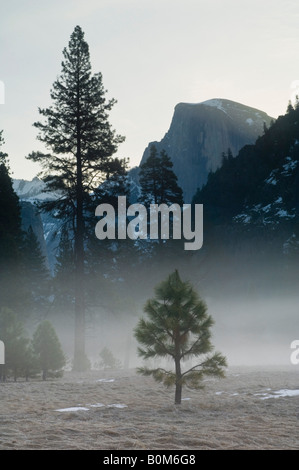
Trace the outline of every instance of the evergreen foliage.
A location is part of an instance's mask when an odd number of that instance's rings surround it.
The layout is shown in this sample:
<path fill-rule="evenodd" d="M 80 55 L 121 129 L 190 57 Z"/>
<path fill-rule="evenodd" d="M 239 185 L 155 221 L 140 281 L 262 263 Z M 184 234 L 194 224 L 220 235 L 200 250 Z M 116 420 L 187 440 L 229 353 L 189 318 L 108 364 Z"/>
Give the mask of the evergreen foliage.
<path fill-rule="evenodd" d="M 61 198 L 52 202 L 46 201 L 43 208 L 60 210 L 64 218 L 69 212 L 73 220 L 74 203 L 78 198 L 78 189 L 84 202 L 91 192 L 99 187 L 102 182 L 106 180 L 106 176 L 114 174 L 116 163 L 111 157 L 117 150 L 118 146 L 125 138 L 115 134 L 108 120 L 108 113 L 117 101 L 113 99 L 107 101 L 105 97 L 106 92 L 103 87 L 102 73 L 91 74 L 90 54 L 88 45 L 84 39 L 84 34 L 80 26 L 76 26 L 71 36 L 68 47 L 64 49 L 61 75 L 54 83 L 51 92 L 52 106 L 46 109 L 39 109 L 40 114 L 45 118 L 45 122 L 37 122 L 33 125 L 39 130 L 38 139 L 46 145 L 52 152 L 51 154 L 31 153 L 28 158 L 41 164 L 43 169 L 42 175 L 47 184 L 47 191 L 61 192 Z"/>
<path fill-rule="evenodd" d="M 146 359 L 171 357 L 174 362 L 174 370 L 166 370 L 161 367 L 152 369 L 147 367 L 138 368 L 138 372 L 144 375 L 152 375 L 156 381 L 162 382 L 167 386 L 175 385 L 175 404 L 181 404 L 182 386 L 185 384 L 198 389 L 205 374 L 223 377 L 223 369 L 226 365 L 226 360 L 219 352 L 209 356 L 206 355 L 212 351 L 213 347 L 210 340 L 211 334 L 210 330 L 213 324 L 211 316 L 207 314 L 207 308 L 205 303 L 198 295 L 189 282 L 183 282 L 177 270 L 157 286 L 155 298 L 148 300 L 144 308 L 144 312 L 148 314 L 149 320 L 141 319 L 135 329 L 135 336 L 141 346 L 138 350 L 140 356 Z M 182 360 L 203 356 L 197 364 L 186 369 L 182 370 Z"/>
<path fill-rule="evenodd" d="M 14 190 L 11 177 L 7 155 L 0 150 L 0 307 L 6 307 L 22 311 L 27 301 L 22 282 L 23 268 L 22 252 L 23 234 L 21 227 L 21 216 L 19 203 L 19 199 Z M 0 131 L 0 148 L 4 144 L 4 140 L 2 136 L 2 131 Z"/>
<path fill-rule="evenodd" d="M 100 351 L 100 356 L 101 360 L 99 366 L 104 368 L 105 369 L 116 369 L 121 368 L 121 362 L 117 359 L 114 356 L 112 352 L 109 348 L 105 347 Z"/>
<path fill-rule="evenodd" d="M 75 298 L 75 275 L 74 252 L 73 241 L 70 236 L 71 230 L 67 225 L 63 225 L 61 232 L 60 239 L 56 261 L 53 282 L 54 305 L 55 311 L 72 312 Z"/>
<path fill-rule="evenodd" d="M 26 272 L 24 281 L 27 290 L 30 295 L 29 306 L 31 313 L 37 318 L 46 313 L 49 308 L 50 284 L 50 274 L 46 264 L 45 258 L 42 254 L 40 244 L 31 226 L 30 226 L 24 236 L 24 245 L 23 258 Z"/>
<path fill-rule="evenodd" d="M 34 333 L 32 342 L 33 350 L 36 355 L 39 366 L 42 371 L 42 377 L 45 381 L 49 375 L 61 375 L 63 366 L 65 365 L 65 357 L 63 353 L 59 339 L 54 328 L 50 322 L 45 320 L 40 323 Z"/>
<path fill-rule="evenodd" d="M 150 147 L 150 154 L 146 161 L 141 165 L 139 175 L 140 190 L 139 203 L 143 204 L 148 210 L 148 233 L 150 232 L 151 214 L 155 212 L 153 207 L 149 207 L 154 204 L 161 207 L 175 204 L 179 206 L 180 215 L 182 214 L 183 198 L 183 193 L 177 182 L 177 177 L 173 170 L 173 164 L 167 153 L 163 149 L 159 155 L 156 147 L 153 143 Z M 167 258 L 173 256 L 173 252 L 182 250 L 182 241 L 173 239 L 173 221 L 177 213 L 169 211 L 169 234 L 164 234 L 161 212 L 158 210 L 156 214 L 158 225 L 158 243 L 151 241 L 151 243 L 138 242 L 144 249 L 151 252 L 151 256 L 157 256 L 161 261 L 161 256 L 167 263 Z M 166 236 L 165 240 L 162 236 Z"/>
<path fill-rule="evenodd" d="M 235 158 L 225 155 L 223 159 L 223 164 L 215 173 L 210 173 L 206 185 L 197 191 L 193 199 L 193 203 L 202 203 L 204 207 L 204 214 L 206 226 L 213 224 L 228 224 L 232 222 L 233 217 L 243 212 L 249 207 L 262 202 L 264 206 L 283 195 L 286 208 L 299 210 L 299 195 L 296 183 L 298 179 L 299 169 L 297 165 L 299 150 L 298 144 L 299 138 L 299 109 L 289 104 L 287 112 L 284 116 L 280 116 L 269 128 L 265 128 L 263 135 L 257 139 L 256 144 L 244 146 Z M 294 164 L 291 178 L 287 179 L 280 178 L 277 182 L 273 177 L 272 182 L 268 183 L 270 175 L 280 174 L 283 176 L 287 159 Z"/>
<path fill-rule="evenodd" d="M 108 238 L 101 240 L 95 237 L 94 208 L 100 204 L 110 204 L 114 209 L 116 222 L 118 215 L 118 196 L 125 196 L 127 207 L 130 205 L 130 185 L 127 172 L 127 163 L 125 160 L 121 161 L 116 159 L 113 165 L 113 172 L 107 175 L 106 181 L 94 192 L 93 201 L 93 212 L 90 227 L 90 233 L 86 243 L 86 267 L 88 299 L 89 304 L 98 305 L 100 300 L 98 297 L 103 296 L 105 289 L 101 288 L 103 281 L 103 276 L 113 279 L 122 277 L 124 273 L 123 270 L 127 271 L 133 257 L 134 247 L 131 241 L 126 239 L 122 240 L 118 239 L 109 240 Z"/>
<path fill-rule="evenodd" d="M 0 308 L 0 325 L 1 339 L 5 346 L 5 364 L 0 366 L 0 381 L 6 381 L 9 377 L 16 381 L 20 377 L 26 378 L 26 382 L 30 377 L 35 377 L 42 370 L 43 381 L 50 375 L 60 376 L 62 373 L 61 369 L 65 364 L 65 360 L 59 340 L 53 327 L 50 322 L 46 321 L 40 323 L 35 332 L 32 340 L 25 334 L 25 330 L 22 322 L 13 311 L 7 308 Z"/>
<path fill-rule="evenodd" d="M 5 364 L 0 367 L 0 379 L 5 382 L 9 374 L 13 374 L 14 380 L 16 381 L 18 376 L 25 375 L 28 364 L 27 360 L 28 358 L 27 352 L 29 345 L 29 340 L 25 335 L 25 334 L 22 322 L 18 319 L 16 314 L 8 308 L 2 307 L 0 310 L 0 323 L 1 341 L 3 341 L 5 346 Z"/>
<path fill-rule="evenodd" d="M 141 189 L 141 193 L 139 201 L 147 207 L 151 204 L 157 204 L 159 205 L 163 203 L 169 205 L 175 202 L 182 207 L 183 201 L 183 194 L 182 190 L 178 185 L 176 176 L 172 169 L 173 165 L 165 150 L 162 150 L 159 156 L 156 147 L 153 143 L 150 148 L 150 154 L 146 161 L 141 165 L 140 170 L 139 178 Z"/>

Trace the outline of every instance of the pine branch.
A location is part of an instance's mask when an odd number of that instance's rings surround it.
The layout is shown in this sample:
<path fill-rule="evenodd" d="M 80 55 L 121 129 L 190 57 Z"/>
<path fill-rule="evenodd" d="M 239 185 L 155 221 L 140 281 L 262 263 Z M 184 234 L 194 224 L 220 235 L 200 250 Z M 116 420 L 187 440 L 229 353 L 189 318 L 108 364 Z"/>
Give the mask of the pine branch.
<path fill-rule="evenodd" d="M 203 367 L 206 361 L 203 362 L 192 367 L 186 371 L 182 373 L 182 377 L 186 375 L 192 371 L 193 371 L 200 367 Z"/>

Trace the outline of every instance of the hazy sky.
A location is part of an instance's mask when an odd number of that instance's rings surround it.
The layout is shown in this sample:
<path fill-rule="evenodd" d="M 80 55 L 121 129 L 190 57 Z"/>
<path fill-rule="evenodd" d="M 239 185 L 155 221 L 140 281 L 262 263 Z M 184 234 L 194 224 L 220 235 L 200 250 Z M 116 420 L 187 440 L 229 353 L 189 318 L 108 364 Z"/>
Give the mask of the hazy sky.
<path fill-rule="evenodd" d="M 126 136 L 126 142 L 121 145 L 118 155 L 130 158 L 131 166 L 139 164 L 143 151 L 150 141 L 161 139 L 169 128 L 175 105 L 180 102 L 198 102 L 221 97 L 261 109 L 273 117 L 283 114 L 294 91 L 291 87 L 299 78 L 299 0 L 74 0 L 0 0 L 0 50 L 1 58 L 0 79 L 5 85 L 5 104 L 0 105 L 0 129 L 4 129 L 5 149 L 9 156 L 14 178 L 32 179 L 38 172 L 38 166 L 24 159 L 33 150 L 41 149 L 41 145 L 36 139 L 37 131 L 31 124 L 39 119 L 38 108 L 50 105 L 50 88 L 61 70 L 62 52 L 77 24 L 81 26 L 89 45 L 93 72 L 102 72 L 104 87 L 108 90 L 107 97 L 119 100 L 110 115 L 110 121 L 118 133 Z"/>

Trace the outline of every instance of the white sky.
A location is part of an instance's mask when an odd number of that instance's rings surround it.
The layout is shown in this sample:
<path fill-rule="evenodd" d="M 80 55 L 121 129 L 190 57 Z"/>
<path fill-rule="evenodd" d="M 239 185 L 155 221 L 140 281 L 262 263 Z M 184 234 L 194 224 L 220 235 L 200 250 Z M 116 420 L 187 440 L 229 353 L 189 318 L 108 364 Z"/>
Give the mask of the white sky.
<path fill-rule="evenodd" d="M 3 149 L 9 154 L 10 165 L 15 178 L 32 179 L 38 172 L 38 166 L 24 159 L 31 151 L 41 149 L 41 145 L 36 139 L 37 131 L 32 125 L 34 121 L 39 120 L 38 107 L 47 107 L 50 103 L 50 88 L 61 71 L 62 49 L 67 46 L 75 25 L 81 25 L 89 45 L 93 72 L 102 72 L 104 87 L 108 90 L 107 97 L 119 100 L 110 115 L 110 121 L 117 132 L 126 136 L 126 142 L 120 145 L 119 157 L 129 157 L 131 166 L 139 164 L 144 150 L 150 141 L 161 139 L 169 128 L 175 105 L 180 102 L 199 102 L 214 98 L 226 98 L 261 109 L 274 117 L 284 113 L 294 90 L 290 87 L 299 77 L 299 0 L 65 0 L 0 0 L 0 79 L 5 85 L 5 104 L 0 105 L 0 129 L 4 130 L 5 145 Z"/>

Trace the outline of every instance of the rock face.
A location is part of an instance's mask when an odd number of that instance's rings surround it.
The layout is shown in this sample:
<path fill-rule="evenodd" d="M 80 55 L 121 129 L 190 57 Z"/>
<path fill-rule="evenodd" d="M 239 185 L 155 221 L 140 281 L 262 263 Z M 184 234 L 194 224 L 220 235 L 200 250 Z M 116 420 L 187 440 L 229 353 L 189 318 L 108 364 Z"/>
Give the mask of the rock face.
<path fill-rule="evenodd" d="M 13 179 L 13 186 L 15 191 L 19 197 L 19 198 L 23 200 L 30 201 L 30 200 L 34 202 L 36 198 L 41 199 L 43 196 L 43 192 L 42 192 L 46 185 L 38 178 L 36 177 L 29 181 L 21 179 Z"/>
<path fill-rule="evenodd" d="M 20 200 L 22 223 L 23 230 L 27 231 L 30 225 L 37 237 L 41 248 L 42 254 L 45 258 L 45 262 L 48 269 L 52 271 L 54 266 L 56 249 L 59 242 L 59 237 L 56 235 L 59 229 L 59 225 L 55 219 L 49 214 L 42 212 L 38 212 L 35 204 L 49 198 L 49 194 L 43 192 L 45 188 L 45 184 L 39 178 L 35 177 L 30 181 L 19 179 L 13 179 L 13 185 L 14 189 Z M 56 197 L 54 192 L 52 196 Z"/>
<path fill-rule="evenodd" d="M 183 190 L 185 203 L 190 203 L 197 189 L 206 183 L 209 171 L 214 172 L 221 164 L 222 154 L 230 148 L 234 157 L 244 145 L 254 143 L 259 135 L 263 135 L 264 125 L 269 126 L 272 118 L 262 111 L 231 101 L 223 99 L 213 99 L 197 104 L 180 103 L 176 105 L 172 121 L 169 130 L 161 141 L 150 143 L 144 152 L 141 164 L 148 158 L 150 145 L 154 143 L 159 151 L 165 149 L 174 164 L 173 169 L 178 178 L 178 182 Z"/>

